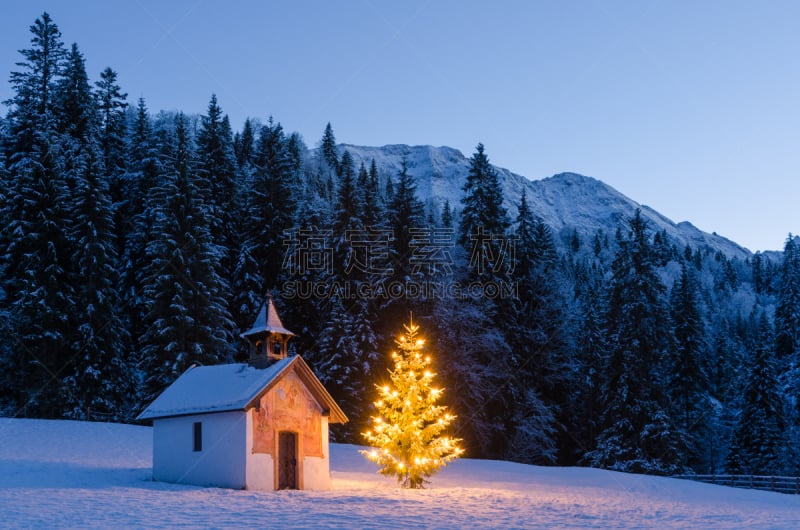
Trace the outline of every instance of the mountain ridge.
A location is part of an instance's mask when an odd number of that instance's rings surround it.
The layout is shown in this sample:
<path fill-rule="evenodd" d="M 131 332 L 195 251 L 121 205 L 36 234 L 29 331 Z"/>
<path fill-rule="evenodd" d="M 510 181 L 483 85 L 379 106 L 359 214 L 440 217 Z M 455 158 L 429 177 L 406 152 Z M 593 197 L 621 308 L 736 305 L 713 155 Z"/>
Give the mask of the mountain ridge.
<path fill-rule="evenodd" d="M 575 230 L 581 238 L 593 237 L 600 230 L 612 236 L 623 219 L 631 217 L 638 208 L 653 230 L 666 232 L 672 241 L 695 248 L 710 248 L 730 258 L 748 259 L 753 255 L 751 251 L 731 240 L 715 233 L 704 232 L 687 220 L 675 222 L 664 214 L 636 201 L 598 179 L 572 172 L 563 172 L 542 179 L 534 180 L 493 164 L 503 189 L 504 203 L 512 220 L 516 216 L 517 208 L 523 189 L 533 212 L 551 227 L 557 240 L 564 240 Z M 360 146 L 349 144 L 339 144 L 339 152 L 349 151 L 357 167 L 362 162 L 368 167 L 373 158 L 379 171 L 384 176 L 396 177 L 405 158 L 409 174 L 415 178 L 419 197 L 422 201 L 440 208 L 447 199 L 451 207 L 458 210 L 469 168 L 469 159 L 457 149 L 446 146 L 391 144 L 380 146 Z"/>

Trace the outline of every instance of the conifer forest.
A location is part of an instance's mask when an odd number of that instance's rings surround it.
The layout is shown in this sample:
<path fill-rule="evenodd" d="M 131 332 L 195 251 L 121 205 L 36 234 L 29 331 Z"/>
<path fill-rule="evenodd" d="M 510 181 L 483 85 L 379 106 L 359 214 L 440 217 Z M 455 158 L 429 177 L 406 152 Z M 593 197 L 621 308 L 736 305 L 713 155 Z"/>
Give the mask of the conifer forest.
<path fill-rule="evenodd" d="M 112 68 L 88 73 L 78 44 L 66 45 L 55 21 L 45 13 L 36 19 L 9 81 L 14 93 L 0 119 L 0 416 L 131 422 L 148 403 L 190 366 L 246 361 L 248 349 L 238 334 L 248 329 L 269 292 L 286 327 L 296 334 L 289 352 L 302 355 L 351 420 L 331 428 L 333 441 L 361 444 L 398 335 L 411 313 L 421 329 L 446 405 L 457 418 L 451 427 L 468 456 L 537 464 L 578 465 L 652 474 L 702 473 L 800 474 L 800 240 L 788 234 L 783 251 L 732 257 L 709 246 L 679 243 L 653 226 L 641 212 L 622 216 L 614 229 L 588 234 L 579 226 L 557 231 L 543 221 L 528 195 L 505 196 L 487 148 L 477 141 L 458 201 L 436 200 L 421 191 L 405 163 L 397 170 L 354 156 L 320 115 L 320 138 L 304 139 L 270 116 L 252 118 L 235 130 L 214 94 L 202 116 L 149 109 L 145 99 L 130 101 Z"/>

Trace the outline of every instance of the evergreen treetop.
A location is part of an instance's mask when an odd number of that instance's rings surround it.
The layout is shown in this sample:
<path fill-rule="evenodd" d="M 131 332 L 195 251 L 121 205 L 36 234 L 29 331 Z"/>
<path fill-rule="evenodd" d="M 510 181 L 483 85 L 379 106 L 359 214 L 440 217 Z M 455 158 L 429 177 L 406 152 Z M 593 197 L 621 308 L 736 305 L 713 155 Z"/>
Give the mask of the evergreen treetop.
<path fill-rule="evenodd" d="M 778 301 L 775 313 L 776 337 L 776 353 L 779 358 L 786 358 L 794 354 L 800 355 L 800 251 L 796 238 L 790 233 L 784 246 L 782 267 L 780 273 L 780 289 L 778 293 Z"/>
<path fill-rule="evenodd" d="M 470 161 L 470 167 L 466 182 L 463 188 L 465 195 L 462 199 L 463 208 L 459 230 L 459 243 L 465 247 L 469 246 L 470 237 L 481 231 L 486 234 L 491 234 L 500 236 L 504 235 L 509 225 L 506 210 L 503 205 L 503 196 L 498 176 L 485 153 L 483 144 L 479 143 Z"/>
<path fill-rule="evenodd" d="M 328 122 L 324 131 L 323 137 L 321 141 L 320 148 L 323 159 L 328 165 L 332 169 L 336 172 L 340 172 L 340 162 L 336 150 L 336 141 L 331 124 Z"/>

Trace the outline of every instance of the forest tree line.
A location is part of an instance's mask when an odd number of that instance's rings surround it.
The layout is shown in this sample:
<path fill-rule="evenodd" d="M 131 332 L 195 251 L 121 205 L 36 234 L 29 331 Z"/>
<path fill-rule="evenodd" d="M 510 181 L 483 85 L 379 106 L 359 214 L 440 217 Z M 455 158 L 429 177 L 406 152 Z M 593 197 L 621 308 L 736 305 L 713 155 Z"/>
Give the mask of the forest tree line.
<path fill-rule="evenodd" d="M 780 259 L 758 254 L 744 261 L 707 248 L 680 247 L 663 232 L 654 232 L 638 212 L 609 234 L 552 233 L 522 195 L 508 212 L 497 176 L 481 143 L 474 151 L 460 204 L 422 202 L 405 165 L 395 174 L 371 164 L 357 164 L 327 125 L 313 149 L 275 120 L 248 120 L 235 132 L 214 95 L 203 116 L 150 112 L 144 99 L 130 103 L 111 67 L 90 82 L 79 46 L 65 47 L 56 23 L 45 13 L 31 25 L 32 37 L 9 81 L 13 90 L 0 131 L 0 415 L 23 417 L 129 421 L 188 367 L 245 360 L 247 349 L 238 334 L 249 328 L 267 293 L 272 292 L 286 326 L 297 334 L 290 347 L 305 358 L 352 421 L 331 429 L 335 441 L 361 443 L 394 339 L 411 311 L 431 347 L 445 402 L 458 416 L 455 435 L 463 439 L 467 456 L 542 464 L 585 465 L 648 473 L 712 473 L 797 474 L 800 457 L 800 242 L 790 235 Z M 299 281 L 309 285 L 375 286 L 389 283 L 431 285 L 513 285 L 513 297 L 472 292 L 465 296 L 287 296 L 286 286 Z M 330 260 L 320 267 L 293 267 L 289 249 L 300 233 L 321 236 Z M 447 262 L 420 261 L 420 239 L 446 235 Z M 359 254 L 367 243 L 354 237 L 380 235 L 379 252 Z"/>

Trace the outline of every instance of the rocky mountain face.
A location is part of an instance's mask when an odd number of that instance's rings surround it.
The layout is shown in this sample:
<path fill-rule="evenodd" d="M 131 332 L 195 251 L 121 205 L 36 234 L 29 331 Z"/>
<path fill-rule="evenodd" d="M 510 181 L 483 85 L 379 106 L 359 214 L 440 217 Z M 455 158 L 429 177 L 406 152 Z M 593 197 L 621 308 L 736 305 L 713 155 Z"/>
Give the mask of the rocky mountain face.
<path fill-rule="evenodd" d="M 688 221 L 674 222 L 665 215 L 637 202 L 597 179 L 573 173 L 563 173 L 539 180 L 531 180 L 507 169 L 495 166 L 503 188 L 506 206 L 512 219 L 516 214 L 516 209 L 523 189 L 534 213 L 543 219 L 562 240 L 576 230 L 581 237 L 593 237 L 599 230 L 612 236 L 623 219 L 630 218 L 639 207 L 653 230 L 664 231 L 680 247 L 688 245 L 694 248 L 710 248 L 732 258 L 747 259 L 752 253 L 736 243 L 716 234 L 702 232 Z M 439 207 L 448 199 L 452 208 L 459 209 L 465 180 L 469 170 L 469 159 L 457 149 L 448 147 L 389 145 L 378 147 L 358 146 L 343 144 L 339 148 L 349 150 L 357 166 L 362 162 L 368 167 L 373 158 L 379 171 L 384 177 L 397 175 L 405 159 L 409 173 L 416 178 L 420 200 Z"/>

